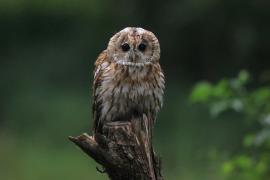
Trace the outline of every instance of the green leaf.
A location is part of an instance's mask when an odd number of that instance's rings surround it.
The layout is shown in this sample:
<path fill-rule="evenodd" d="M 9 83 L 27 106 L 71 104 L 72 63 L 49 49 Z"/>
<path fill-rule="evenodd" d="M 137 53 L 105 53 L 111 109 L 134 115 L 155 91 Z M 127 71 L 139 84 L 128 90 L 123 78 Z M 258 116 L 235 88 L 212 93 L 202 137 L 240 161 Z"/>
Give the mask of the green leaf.
<path fill-rule="evenodd" d="M 245 70 L 241 70 L 238 75 L 238 78 L 237 78 L 242 85 L 246 84 L 249 80 L 250 78 L 250 77 L 249 73 Z"/>
<path fill-rule="evenodd" d="M 226 98 L 230 96 L 231 95 L 231 91 L 229 85 L 229 83 L 227 79 L 222 79 L 224 80 L 219 81 L 215 87 L 214 85 L 213 92 L 213 96 L 217 97 L 218 98 Z"/>
<path fill-rule="evenodd" d="M 251 158 L 245 155 L 241 155 L 237 157 L 234 159 L 235 164 L 242 169 L 247 169 L 252 168 L 252 162 Z"/>
<path fill-rule="evenodd" d="M 218 101 L 211 104 L 210 108 L 210 112 L 211 116 L 216 117 L 223 112 L 227 110 L 228 110 L 229 106 L 229 105 L 228 101 L 224 101 L 226 100 L 222 101 Z"/>
<path fill-rule="evenodd" d="M 201 82 L 199 83 L 194 87 L 192 92 L 190 96 L 190 101 L 194 103 L 199 102 L 207 102 L 209 99 L 212 93 L 212 89 L 213 89 L 212 85 L 208 82 Z"/>
<path fill-rule="evenodd" d="M 232 162 L 228 161 L 228 162 L 223 163 L 222 169 L 223 173 L 228 174 L 232 173 L 233 169 L 234 171 L 234 166 Z"/>
<path fill-rule="evenodd" d="M 270 97 L 270 88 L 268 87 L 262 87 L 264 88 L 259 88 L 251 93 L 251 97 L 254 101 L 255 103 L 260 104 L 265 104 L 269 103 Z"/>

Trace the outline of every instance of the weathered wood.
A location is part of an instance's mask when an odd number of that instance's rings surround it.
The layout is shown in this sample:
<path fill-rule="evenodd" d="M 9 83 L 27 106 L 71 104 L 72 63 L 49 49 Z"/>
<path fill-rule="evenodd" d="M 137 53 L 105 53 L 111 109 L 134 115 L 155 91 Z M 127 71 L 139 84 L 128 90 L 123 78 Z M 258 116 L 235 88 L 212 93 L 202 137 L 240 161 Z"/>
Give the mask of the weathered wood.
<path fill-rule="evenodd" d="M 103 128 L 103 134 L 95 134 L 94 137 L 86 134 L 83 134 L 77 137 L 69 137 L 69 139 L 82 149 L 82 150 L 97 162 L 103 166 L 106 172 L 111 180 L 163 180 L 161 173 L 161 166 L 159 158 L 156 156 L 152 147 L 152 134 L 149 125 L 147 117 L 143 116 L 142 118 L 134 118 L 129 121 L 125 122 L 115 122 L 107 123 Z"/>

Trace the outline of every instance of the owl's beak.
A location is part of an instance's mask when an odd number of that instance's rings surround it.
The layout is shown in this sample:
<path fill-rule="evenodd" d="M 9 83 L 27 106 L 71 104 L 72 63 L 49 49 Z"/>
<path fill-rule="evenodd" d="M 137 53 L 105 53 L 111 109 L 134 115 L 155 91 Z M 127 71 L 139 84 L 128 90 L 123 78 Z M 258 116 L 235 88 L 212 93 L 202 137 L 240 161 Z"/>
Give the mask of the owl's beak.
<path fill-rule="evenodd" d="M 132 48 L 129 53 L 129 58 L 131 62 L 135 62 L 136 59 L 136 55 L 134 50 Z"/>

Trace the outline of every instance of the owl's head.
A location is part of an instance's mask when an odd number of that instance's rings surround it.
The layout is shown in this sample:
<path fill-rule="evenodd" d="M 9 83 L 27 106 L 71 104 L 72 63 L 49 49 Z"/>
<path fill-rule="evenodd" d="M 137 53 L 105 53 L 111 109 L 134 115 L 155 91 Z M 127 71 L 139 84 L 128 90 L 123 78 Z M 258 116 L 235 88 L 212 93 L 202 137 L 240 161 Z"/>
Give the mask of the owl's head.
<path fill-rule="evenodd" d="M 155 63 L 159 62 L 160 54 L 160 46 L 157 38 L 153 33 L 142 28 L 131 27 L 127 27 L 114 35 L 110 40 L 107 49 L 107 53 L 110 57 L 111 60 L 118 64 L 134 66 L 141 66 L 146 64 Z"/>

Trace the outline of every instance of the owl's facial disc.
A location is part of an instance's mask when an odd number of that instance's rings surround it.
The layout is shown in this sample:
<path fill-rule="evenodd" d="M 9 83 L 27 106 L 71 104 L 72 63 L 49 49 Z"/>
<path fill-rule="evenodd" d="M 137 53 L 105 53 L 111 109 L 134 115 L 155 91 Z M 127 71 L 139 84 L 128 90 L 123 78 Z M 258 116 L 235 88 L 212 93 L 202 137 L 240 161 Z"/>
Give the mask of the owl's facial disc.
<path fill-rule="evenodd" d="M 146 58 L 147 53 L 148 47 L 147 48 L 148 42 L 143 37 L 143 31 L 137 31 L 137 29 L 132 29 L 134 30 L 129 31 L 123 38 L 121 45 L 121 48 L 126 57 L 126 60 L 131 63 L 142 63 L 147 62 L 147 56 Z"/>
<path fill-rule="evenodd" d="M 155 36 L 150 32 L 141 28 L 137 28 L 129 27 L 124 29 L 118 33 L 112 38 L 110 43 L 109 44 L 108 49 L 110 49 L 110 45 L 114 42 L 113 47 L 114 47 L 111 52 L 112 55 L 115 62 L 118 64 L 133 66 L 141 66 L 155 62 L 156 58 L 158 62 L 159 56 L 159 46 L 158 42 Z M 158 52 L 158 56 L 154 54 Z"/>

